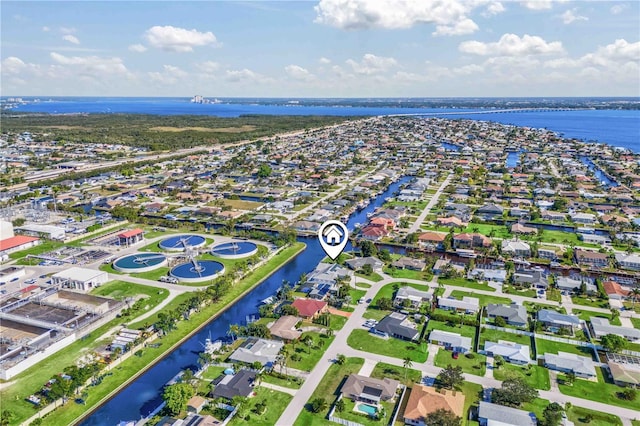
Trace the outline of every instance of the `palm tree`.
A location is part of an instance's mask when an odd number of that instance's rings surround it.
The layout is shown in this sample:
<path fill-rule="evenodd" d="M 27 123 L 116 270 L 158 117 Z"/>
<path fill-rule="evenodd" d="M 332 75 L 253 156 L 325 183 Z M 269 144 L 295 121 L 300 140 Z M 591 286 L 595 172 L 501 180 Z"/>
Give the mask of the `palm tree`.
<path fill-rule="evenodd" d="M 228 335 L 232 336 L 233 341 L 235 341 L 240 330 L 240 326 L 237 324 L 231 324 L 227 332 Z"/>
<path fill-rule="evenodd" d="M 407 373 L 408 369 L 412 367 L 412 359 L 408 356 L 406 357 L 405 357 L 403 361 L 404 375 L 404 380 L 406 383 L 407 379 Z"/>
<path fill-rule="evenodd" d="M 640 298 L 640 287 L 636 287 L 632 289 L 630 294 L 632 301 L 632 310 L 635 306 L 636 301 Z"/>

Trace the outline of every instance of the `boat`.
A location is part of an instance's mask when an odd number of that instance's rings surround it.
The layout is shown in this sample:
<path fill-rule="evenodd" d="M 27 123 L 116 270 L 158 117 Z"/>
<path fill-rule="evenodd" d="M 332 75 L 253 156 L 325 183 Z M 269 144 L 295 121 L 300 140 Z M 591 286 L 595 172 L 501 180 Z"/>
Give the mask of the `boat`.
<path fill-rule="evenodd" d="M 371 218 L 374 214 L 373 212 L 370 212 L 366 214 L 367 218 Z"/>
<path fill-rule="evenodd" d="M 206 353 L 213 355 L 214 354 L 222 348 L 222 341 L 219 340 L 213 341 L 209 338 L 208 337 L 205 341 L 204 348 Z"/>
<path fill-rule="evenodd" d="M 270 296 L 260 301 L 260 305 L 266 305 L 274 303 L 276 299 L 275 296 Z"/>

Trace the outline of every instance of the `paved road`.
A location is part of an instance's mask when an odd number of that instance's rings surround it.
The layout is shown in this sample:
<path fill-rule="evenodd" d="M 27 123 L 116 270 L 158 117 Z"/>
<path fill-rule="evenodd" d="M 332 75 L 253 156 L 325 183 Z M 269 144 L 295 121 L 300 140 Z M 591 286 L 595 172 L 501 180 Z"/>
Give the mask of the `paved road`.
<path fill-rule="evenodd" d="M 436 205 L 441 195 L 444 190 L 449 184 L 454 174 L 450 173 L 440 186 L 436 192 L 432 197 L 419 216 L 416 220 L 411 226 L 408 231 L 409 234 L 419 231 L 421 225 L 426 217 L 430 212 L 432 208 Z"/>
<path fill-rule="evenodd" d="M 366 360 L 365 366 L 373 362 L 382 362 L 402 367 L 404 363 L 402 359 L 361 351 L 348 346 L 347 339 L 352 330 L 359 328 L 364 321 L 363 314 L 367 308 L 367 304 L 358 304 L 342 329 L 336 333 L 334 340 L 316 366 L 311 372 L 301 388 L 296 394 L 279 419 L 277 425 L 288 426 L 292 424 L 299 415 L 310 398 L 317 385 L 322 379 L 336 358 L 338 354 L 343 354 L 349 357 L 360 357 Z M 555 391 L 540 391 L 540 397 L 552 401 L 561 403 L 570 402 L 574 405 L 617 415 L 627 424 L 628 420 L 640 417 L 637 411 L 565 395 Z M 423 280 L 394 279 L 385 274 L 381 274 L 384 280 L 377 282 L 362 280 L 372 286 L 367 291 L 365 298 L 373 298 L 384 285 L 394 281 L 411 282 L 426 284 Z M 465 381 L 482 385 L 485 388 L 501 387 L 501 382 L 491 377 L 478 376 L 464 373 Z M 430 355 L 425 363 L 414 363 L 412 368 L 419 370 L 426 376 L 436 377 L 442 369 L 433 365 L 433 359 Z M 525 300 L 536 301 L 538 300 L 516 296 Z M 482 292 L 494 296 L 495 292 Z"/>

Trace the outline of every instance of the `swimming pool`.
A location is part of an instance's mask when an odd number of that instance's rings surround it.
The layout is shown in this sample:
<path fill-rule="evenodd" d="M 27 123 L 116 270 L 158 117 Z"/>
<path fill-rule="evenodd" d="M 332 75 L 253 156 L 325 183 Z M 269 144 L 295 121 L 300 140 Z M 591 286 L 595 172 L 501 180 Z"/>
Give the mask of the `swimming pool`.
<path fill-rule="evenodd" d="M 358 410 L 367 414 L 371 416 L 374 416 L 377 412 L 377 408 L 374 406 L 362 403 L 358 405 Z"/>

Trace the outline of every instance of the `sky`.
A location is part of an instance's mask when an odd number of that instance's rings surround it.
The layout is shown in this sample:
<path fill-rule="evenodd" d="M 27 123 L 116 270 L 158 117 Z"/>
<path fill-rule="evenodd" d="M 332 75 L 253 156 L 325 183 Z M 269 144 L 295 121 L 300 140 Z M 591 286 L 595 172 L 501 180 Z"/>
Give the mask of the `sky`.
<path fill-rule="evenodd" d="M 282 97 L 409 97 L 640 96 L 640 1 L 574 1 L 552 0 L 509 1 L 487 0 L 376 0 L 135 2 L 4 1 L 0 5 L 0 93 L 4 96 L 129 96 Z"/>

